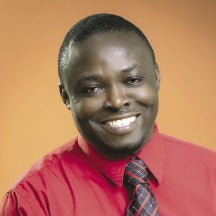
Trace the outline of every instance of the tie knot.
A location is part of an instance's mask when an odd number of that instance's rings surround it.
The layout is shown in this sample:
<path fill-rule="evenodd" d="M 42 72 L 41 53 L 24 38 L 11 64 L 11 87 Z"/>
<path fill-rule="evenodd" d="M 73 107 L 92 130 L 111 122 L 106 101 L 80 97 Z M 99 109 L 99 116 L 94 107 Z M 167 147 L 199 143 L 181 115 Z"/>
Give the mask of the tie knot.
<path fill-rule="evenodd" d="M 137 185 L 142 183 L 144 184 L 148 184 L 148 176 L 147 167 L 143 161 L 137 158 L 134 158 L 129 161 L 128 162 L 126 165 L 124 177 L 124 184 L 125 184 L 127 188 L 128 186 L 130 190 L 131 189 Z"/>

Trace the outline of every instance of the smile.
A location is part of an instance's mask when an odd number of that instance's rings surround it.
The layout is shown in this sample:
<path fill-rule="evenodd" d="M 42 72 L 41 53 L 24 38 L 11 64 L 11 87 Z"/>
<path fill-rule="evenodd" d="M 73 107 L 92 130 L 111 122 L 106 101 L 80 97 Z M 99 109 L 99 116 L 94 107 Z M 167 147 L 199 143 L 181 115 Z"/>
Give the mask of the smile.
<path fill-rule="evenodd" d="M 109 126 L 109 127 L 116 128 L 125 127 L 130 125 L 135 121 L 137 117 L 136 116 L 132 116 L 130 117 L 118 120 L 110 121 L 105 122 L 105 124 Z"/>

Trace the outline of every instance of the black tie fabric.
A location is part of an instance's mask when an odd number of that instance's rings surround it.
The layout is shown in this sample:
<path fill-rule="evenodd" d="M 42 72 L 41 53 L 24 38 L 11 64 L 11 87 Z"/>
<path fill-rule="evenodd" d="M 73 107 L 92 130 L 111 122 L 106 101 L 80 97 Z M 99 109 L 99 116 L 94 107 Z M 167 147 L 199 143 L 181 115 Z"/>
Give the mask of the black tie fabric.
<path fill-rule="evenodd" d="M 148 180 L 148 176 L 147 167 L 142 160 L 141 160 L 137 158 L 134 158 L 129 161 L 128 162 L 125 169 L 124 180 L 124 184 L 126 188 L 131 194 L 131 198 L 127 211 L 127 216 L 159 216 L 158 210 L 157 208 L 157 204 L 153 194 L 149 186 Z"/>

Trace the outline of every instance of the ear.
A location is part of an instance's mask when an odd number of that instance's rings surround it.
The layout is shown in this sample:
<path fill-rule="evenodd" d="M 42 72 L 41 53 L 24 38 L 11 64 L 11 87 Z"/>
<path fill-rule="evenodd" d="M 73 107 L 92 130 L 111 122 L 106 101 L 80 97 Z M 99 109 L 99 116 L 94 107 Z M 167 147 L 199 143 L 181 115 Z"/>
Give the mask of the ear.
<path fill-rule="evenodd" d="M 157 90 L 159 91 L 160 87 L 160 72 L 158 66 L 159 65 L 155 62 L 154 68 L 155 70 L 156 80 L 156 84 L 155 82 Z"/>
<path fill-rule="evenodd" d="M 69 97 L 65 88 L 63 84 L 61 83 L 58 84 L 59 88 L 59 91 L 63 102 L 70 111 L 70 102 Z"/>

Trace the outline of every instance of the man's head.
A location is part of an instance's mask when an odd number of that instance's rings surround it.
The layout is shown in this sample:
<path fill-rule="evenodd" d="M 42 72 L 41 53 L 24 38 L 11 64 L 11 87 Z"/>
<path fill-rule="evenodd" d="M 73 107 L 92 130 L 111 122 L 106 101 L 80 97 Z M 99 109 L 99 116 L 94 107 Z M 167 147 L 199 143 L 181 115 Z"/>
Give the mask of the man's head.
<path fill-rule="evenodd" d="M 140 29 L 132 23 L 125 19 L 117 15 L 111 14 L 95 14 L 90 16 L 89 16 L 82 19 L 78 22 L 70 29 L 66 35 L 62 44 L 59 52 L 58 65 L 58 70 L 60 79 L 63 79 L 63 74 L 65 73 L 64 69 L 67 64 L 66 63 L 66 62 L 70 56 L 71 52 L 70 48 L 72 47 L 74 43 L 80 43 L 92 35 L 106 32 L 115 31 L 120 31 L 125 33 L 128 32 L 132 32 L 136 34 L 141 37 L 149 49 L 151 56 L 155 62 L 155 58 L 153 50 L 151 46 L 146 37 Z"/>
<path fill-rule="evenodd" d="M 77 127 L 82 136 L 88 141 L 102 154 L 110 158 L 121 158 L 137 152 L 148 141 L 152 134 L 154 122 L 157 114 L 158 106 L 159 73 L 152 48 L 144 35 L 136 26 L 124 19 L 118 16 L 109 14 L 97 14 L 92 16 L 85 18 L 76 24 L 67 34 L 60 50 L 58 64 L 60 80 L 60 92 L 64 103 L 70 108 Z"/>

